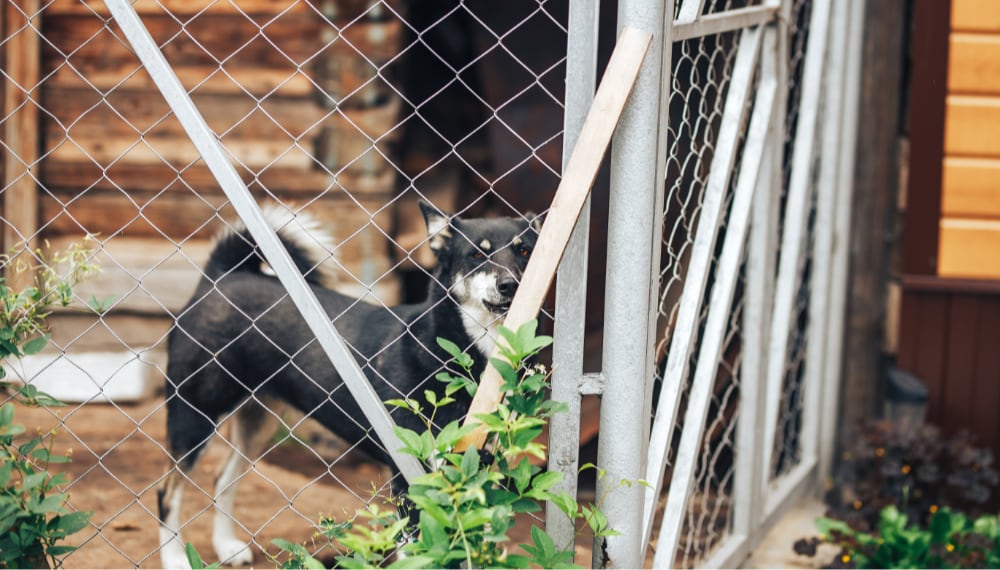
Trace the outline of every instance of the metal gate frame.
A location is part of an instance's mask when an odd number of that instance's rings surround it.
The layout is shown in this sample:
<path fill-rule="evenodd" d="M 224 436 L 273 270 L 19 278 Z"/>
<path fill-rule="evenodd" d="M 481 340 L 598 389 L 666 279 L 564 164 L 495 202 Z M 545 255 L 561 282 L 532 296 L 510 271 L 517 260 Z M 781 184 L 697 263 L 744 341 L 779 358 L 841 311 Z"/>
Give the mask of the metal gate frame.
<path fill-rule="evenodd" d="M 598 392 L 602 397 L 598 466 L 608 474 L 599 480 L 597 493 L 610 526 L 622 533 L 594 545 L 593 567 L 637 568 L 645 567 L 657 501 L 664 486 L 668 494 L 653 567 L 673 567 L 731 302 L 743 259 L 746 265 L 743 359 L 733 512 L 730 533 L 703 563 L 707 568 L 739 565 L 796 497 L 829 473 L 832 460 L 846 295 L 850 193 L 856 131 L 864 0 L 815 0 L 812 5 L 790 181 L 784 212 L 778 212 L 782 182 L 782 141 L 789 82 L 787 46 L 792 0 L 764 0 L 760 5 L 704 15 L 705 0 L 623 0 L 619 4 L 619 27 L 632 26 L 653 33 L 653 43 L 613 143 L 603 373 L 582 374 L 584 288 L 579 285 L 586 270 L 587 215 L 583 216 L 561 265 L 557 289 L 553 398 L 570 403 L 573 413 L 553 419 L 549 466 L 565 471 L 564 490 L 575 492 L 579 396 Z M 663 212 L 672 44 L 681 40 L 738 30 L 742 32 L 669 351 L 656 416 L 649 426 L 654 361 L 655 299 L 663 220 L 653 213 Z M 812 255 L 801 460 L 790 472 L 772 479 L 771 466 L 795 294 L 803 278 L 803 260 Z M 570 148 L 593 87 L 597 0 L 571 2 L 567 72 L 565 143 Z M 698 350 L 671 482 L 665 483 L 663 475 L 690 358 Z M 696 315 L 704 306 L 703 294 L 718 232 L 723 223 L 728 227 L 709 303 L 709 315 L 698 347 Z M 556 541 L 570 540 L 573 532 L 550 506 L 547 526 Z M 812 252 L 805 238 L 810 192 L 817 192 Z M 751 113 L 743 142 L 739 172 L 733 172 L 738 134 L 747 112 Z M 732 176 L 736 182 L 734 202 L 727 220 L 721 198 Z M 786 221 L 777 236 L 779 215 Z"/>
<path fill-rule="evenodd" d="M 756 6 L 705 15 L 701 0 L 621 0 L 618 29 L 628 26 L 652 33 L 653 41 L 612 144 L 611 191 L 605 324 L 604 371 L 598 375 L 582 375 L 583 333 L 588 205 L 563 256 L 557 287 L 553 398 L 578 405 L 552 422 L 551 467 L 565 471 L 564 489 L 575 492 L 579 396 L 594 393 L 602 394 L 601 435 L 599 465 L 609 474 L 599 481 L 598 495 L 610 526 L 622 532 L 594 548 L 594 566 L 644 567 L 660 488 L 667 488 L 668 498 L 653 565 L 672 567 L 706 417 L 710 392 L 744 252 L 747 271 L 743 386 L 732 532 L 703 565 L 722 567 L 739 563 L 795 497 L 829 470 L 840 367 L 847 261 L 850 192 L 843 188 L 853 167 L 852 143 L 855 137 L 863 0 L 814 0 L 783 235 L 777 236 L 782 126 L 788 82 L 786 43 L 792 0 L 765 0 Z M 742 29 L 734 70 L 666 365 L 656 417 L 650 427 L 657 267 L 660 254 L 665 175 L 671 48 L 677 41 Z M 106 0 L 109 9 L 255 239 L 407 480 L 424 473 L 417 459 L 400 453 L 390 416 L 265 220 L 255 202 L 128 1 Z M 802 459 L 790 472 L 772 481 L 770 470 L 794 294 L 802 278 L 802 261 L 813 254 Z M 597 0 L 570 2 L 565 148 L 572 148 L 591 102 L 596 80 Z M 693 350 L 699 351 L 671 482 L 666 486 L 663 475 L 681 390 Z M 696 314 L 704 305 L 703 293 L 718 232 L 723 222 L 728 227 L 711 296 L 705 333 L 696 347 Z M 813 252 L 806 252 L 805 219 L 813 184 L 818 195 Z M 556 541 L 572 538 L 573 529 L 556 516 L 548 516 L 548 527 Z M 734 206 L 726 220 L 721 197 L 732 177 L 736 183 Z M 741 126 L 749 112 L 739 172 L 733 171 Z M 649 487 L 621 484 L 647 480 Z M 821 92 L 826 100 L 820 117 Z"/>

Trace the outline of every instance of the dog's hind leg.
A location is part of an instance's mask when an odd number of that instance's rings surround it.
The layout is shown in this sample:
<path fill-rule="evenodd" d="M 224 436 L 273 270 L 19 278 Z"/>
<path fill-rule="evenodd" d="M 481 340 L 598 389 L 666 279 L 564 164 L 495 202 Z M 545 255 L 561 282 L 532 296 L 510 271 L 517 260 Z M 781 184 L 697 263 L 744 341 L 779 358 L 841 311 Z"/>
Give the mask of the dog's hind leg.
<path fill-rule="evenodd" d="M 174 463 L 158 493 L 160 555 L 163 568 L 191 568 L 185 553 L 184 541 L 181 535 L 181 507 L 185 481 L 194 468 L 206 445 L 215 433 L 215 424 L 213 420 L 184 400 L 175 395 L 167 401 L 168 413 L 167 430 L 170 450 Z"/>
<path fill-rule="evenodd" d="M 251 468 L 251 463 L 259 458 L 271 441 L 280 424 L 280 410 L 276 402 L 268 402 L 266 406 L 252 399 L 244 403 L 229 420 L 231 453 L 219 472 L 215 483 L 213 539 L 213 546 L 220 562 L 233 565 L 244 565 L 253 563 L 253 555 L 249 544 L 236 536 L 235 503 L 239 482 Z"/>
<path fill-rule="evenodd" d="M 184 543 L 180 533 L 180 510 L 182 502 L 184 479 L 176 468 L 169 472 L 163 484 L 157 493 L 160 523 L 159 530 L 161 564 L 164 569 L 186 569 L 191 567 L 186 556 Z"/>

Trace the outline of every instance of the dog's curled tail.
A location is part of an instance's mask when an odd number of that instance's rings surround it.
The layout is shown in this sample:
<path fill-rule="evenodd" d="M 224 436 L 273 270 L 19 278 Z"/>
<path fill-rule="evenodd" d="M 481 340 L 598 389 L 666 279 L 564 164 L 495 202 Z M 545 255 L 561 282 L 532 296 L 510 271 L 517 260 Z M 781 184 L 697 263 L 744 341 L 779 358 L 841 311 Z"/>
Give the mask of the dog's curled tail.
<path fill-rule="evenodd" d="M 269 226 L 275 231 L 297 267 L 309 283 L 328 287 L 335 280 L 328 263 L 336 246 L 332 235 L 320 220 L 304 212 L 295 212 L 279 204 L 268 204 L 262 207 L 262 213 Z M 253 272 L 263 274 L 274 274 L 265 261 L 246 225 L 241 220 L 231 224 L 216 236 L 205 270 L 205 276 L 213 282 L 231 272 Z"/>

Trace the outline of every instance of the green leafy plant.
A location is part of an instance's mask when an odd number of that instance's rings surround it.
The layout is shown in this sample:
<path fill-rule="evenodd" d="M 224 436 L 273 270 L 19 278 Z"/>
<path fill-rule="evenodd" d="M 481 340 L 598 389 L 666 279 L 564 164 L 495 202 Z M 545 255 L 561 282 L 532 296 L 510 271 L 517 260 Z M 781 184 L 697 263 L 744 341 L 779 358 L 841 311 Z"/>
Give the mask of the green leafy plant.
<path fill-rule="evenodd" d="M 986 514 L 972 521 L 963 514 L 944 508 L 937 509 L 930 517 L 927 525 L 911 524 L 909 518 L 894 506 L 888 506 L 881 510 L 877 529 L 873 532 L 859 531 L 841 520 L 823 517 L 817 520 L 816 524 L 821 536 L 797 541 L 794 547 L 797 553 L 812 556 L 816 554 L 818 544 L 825 542 L 841 548 L 829 565 L 834 568 L 1000 568 L 1000 517 Z"/>
<path fill-rule="evenodd" d="M 5 278 L 0 278 L 0 387 L 11 394 L 13 399 L 0 406 L 0 567 L 13 568 L 50 566 L 57 563 L 57 558 L 73 551 L 75 547 L 57 544 L 68 536 L 85 528 L 92 512 L 71 512 L 66 506 L 68 495 L 58 490 L 68 482 L 64 473 L 49 473 L 50 465 L 69 462 L 69 457 L 52 453 L 55 430 L 26 439 L 24 426 L 14 422 L 15 404 L 52 407 L 63 405 L 59 401 L 30 384 L 16 385 L 6 381 L 11 360 L 41 351 L 49 340 L 46 318 L 54 305 L 66 306 L 72 301 L 72 288 L 97 268 L 89 262 L 91 251 L 80 245 L 75 245 L 66 252 L 53 255 L 49 262 L 33 267 L 20 263 L 12 267 L 10 256 L 0 257 L 0 270 L 7 270 L 7 275 L 22 275 L 31 270 L 34 282 L 21 288 L 10 287 Z M 63 274 L 55 270 L 57 266 L 67 268 Z M 38 258 L 43 259 L 41 251 L 35 251 Z"/>
<path fill-rule="evenodd" d="M 458 443 L 474 428 L 454 420 L 437 430 L 433 424 L 437 411 L 453 402 L 456 391 L 476 389 L 471 377 L 472 359 L 453 343 L 440 338 L 438 342 L 464 374 L 440 373 L 437 378 L 446 385 L 443 398 L 428 390 L 424 394 L 425 405 L 412 398 L 392 400 L 386 403 L 408 410 L 422 418 L 427 429 L 420 432 L 397 426 L 396 432 L 403 444 L 402 451 L 420 459 L 431 471 L 411 483 L 405 501 L 411 515 L 401 518 L 395 504 L 383 509 L 374 503 L 359 512 L 353 523 L 322 519 L 318 534 L 343 554 L 335 556 L 339 568 L 505 567 L 573 568 L 573 543 L 559 545 L 537 525 L 530 529 L 531 542 L 520 545 L 522 553 L 512 552 L 510 535 L 518 514 L 540 511 L 542 501 L 552 501 L 581 531 L 588 526 L 597 538 L 615 535 L 602 512 L 595 505 L 580 505 L 570 494 L 552 490 L 562 479 L 562 473 L 545 471 L 530 459 L 545 460 L 545 447 L 537 440 L 549 418 L 566 407 L 547 399 L 548 373 L 543 367 L 528 364 L 537 353 L 551 343 L 551 337 L 537 335 L 535 321 L 513 331 L 501 327 L 501 358 L 490 361 L 503 378 L 504 400 L 493 413 L 476 416 L 487 433 L 489 453 L 470 448 L 464 452 L 455 451 Z M 320 567 L 303 546 L 279 540 L 273 543 L 289 565 L 297 567 Z M 392 558 L 399 550 L 403 557 Z M 411 519 L 415 528 L 408 528 Z"/>
<path fill-rule="evenodd" d="M 975 445 L 974 437 L 965 431 L 946 438 L 936 426 L 926 424 L 917 430 L 902 430 L 888 422 L 868 422 L 861 425 L 846 448 L 834 482 L 826 492 L 827 516 L 844 521 L 857 530 L 872 531 L 880 522 L 880 514 L 885 507 L 894 505 L 913 522 L 926 525 L 935 509 L 946 507 L 974 518 L 987 513 L 986 508 L 1000 481 L 991 450 Z"/>
<path fill-rule="evenodd" d="M 13 568 L 36 567 L 48 564 L 47 559 L 54 565 L 56 558 L 73 551 L 75 547 L 56 544 L 68 536 L 85 528 L 92 512 L 70 512 L 65 506 L 68 496 L 57 489 L 68 482 L 63 472 L 51 475 L 48 470 L 50 465 L 68 462 L 70 457 L 52 453 L 52 438 L 40 435 L 23 442 L 15 442 L 15 437 L 25 432 L 24 426 L 14 423 L 14 404 L 9 402 L 0 407 L 0 567 Z M 45 435 L 54 435 L 54 430 Z"/>

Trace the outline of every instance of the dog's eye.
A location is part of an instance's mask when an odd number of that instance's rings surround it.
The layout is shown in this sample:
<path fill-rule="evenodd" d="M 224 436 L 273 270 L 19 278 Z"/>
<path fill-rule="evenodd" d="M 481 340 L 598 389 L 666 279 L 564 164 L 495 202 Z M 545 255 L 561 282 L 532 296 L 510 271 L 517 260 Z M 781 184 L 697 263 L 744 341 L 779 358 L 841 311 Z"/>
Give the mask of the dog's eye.
<path fill-rule="evenodd" d="M 486 258 L 486 254 L 483 251 L 479 250 L 475 250 L 471 255 L 472 258 L 476 260 L 482 260 Z"/>
<path fill-rule="evenodd" d="M 523 257 L 529 257 L 531 253 L 531 249 L 526 247 L 520 247 L 517 251 L 518 256 Z"/>

